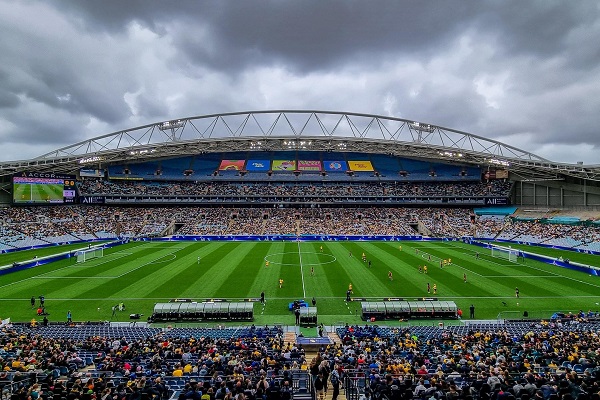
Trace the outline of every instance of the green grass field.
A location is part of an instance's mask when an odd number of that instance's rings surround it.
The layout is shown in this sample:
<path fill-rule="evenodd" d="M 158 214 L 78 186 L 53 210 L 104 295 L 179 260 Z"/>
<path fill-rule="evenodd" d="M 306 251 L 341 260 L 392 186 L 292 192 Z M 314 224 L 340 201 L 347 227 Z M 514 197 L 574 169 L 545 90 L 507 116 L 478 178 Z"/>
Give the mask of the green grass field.
<path fill-rule="evenodd" d="M 533 316 L 548 317 L 555 311 L 574 311 L 600 308 L 600 277 L 527 259 L 517 264 L 490 256 L 490 251 L 459 242 L 134 242 L 105 250 L 104 257 L 77 264 L 73 258 L 0 276 L 0 318 L 11 317 L 13 321 L 28 321 L 36 315 L 28 299 L 44 294 L 50 321 L 65 321 L 67 310 L 71 310 L 75 321 L 102 320 L 129 321 L 129 313 L 140 313 L 149 316 L 155 303 L 168 301 L 173 298 L 188 298 L 199 300 L 214 298 L 239 299 L 259 296 L 261 291 L 265 291 L 267 303 L 264 309 L 259 303 L 255 303 L 255 324 L 293 324 L 295 318 L 287 309 L 287 304 L 295 299 L 317 300 L 319 321 L 327 324 L 360 323 L 360 302 L 344 302 L 347 286 L 352 283 L 355 296 L 378 300 L 388 297 L 400 297 L 411 300 L 427 296 L 427 282 L 438 285 L 438 299 L 455 301 L 467 314 L 470 305 L 475 304 L 477 319 L 496 319 L 500 313 L 506 317 L 519 317 L 525 309 Z M 0 255 L 0 265 L 5 265 L 54 252 L 66 251 L 65 247 L 59 247 Z M 111 318 L 111 306 L 123 301 L 128 309 Z M 592 265 L 600 265 L 598 256 L 583 255 L 579 261 Z M 440 258 L 451 258 L 453 264 L 442 269 L 438 266 Z M 574 258 L 573 253 L 553 250 L 553 255 Z M 363 251 L 372 263 L 371 269 L 360 259 Z M 417 266 L 428 264 L 428 274 L 419 273 Z M 521 296 L 518 300 L 514 297 L 515 287 L 519 287 Z M 393 272 L 393 281 L 388 280 L 388 270 Z M 282 289 L 277 285 L 280 278 L 284 280 Z M 475 258 L 475 252 L 480 252 L 480 259 Z M 467 283 L 462 282 L 466 272 Z M 530 247 L 533 252 L 541 249 Z"/>
<path fill-rule="evenodd" d="M 64 185 L 62 184 L 39 184 L 15 183 L 13 186 L 13 198 L 15 203 L 24 202 L 62 202 L 64 199 L 63 195 Z"/>

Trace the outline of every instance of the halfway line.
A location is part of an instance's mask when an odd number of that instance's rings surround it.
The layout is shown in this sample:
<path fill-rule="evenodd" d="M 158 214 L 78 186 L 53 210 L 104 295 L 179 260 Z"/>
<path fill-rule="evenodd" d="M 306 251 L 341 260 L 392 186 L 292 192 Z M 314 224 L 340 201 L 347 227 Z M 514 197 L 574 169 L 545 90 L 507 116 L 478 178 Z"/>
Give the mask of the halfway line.
<path fill-rule="evenodd" d="M 303 271 L 303 266 L 301 253 L 300 248 L 300 243 L 299 241 L 297 242 L 298 246 L 298 251 L 300 263 L 301 274 L 303 291 L 303 298 L 306 298 L 305 285 Z"/>

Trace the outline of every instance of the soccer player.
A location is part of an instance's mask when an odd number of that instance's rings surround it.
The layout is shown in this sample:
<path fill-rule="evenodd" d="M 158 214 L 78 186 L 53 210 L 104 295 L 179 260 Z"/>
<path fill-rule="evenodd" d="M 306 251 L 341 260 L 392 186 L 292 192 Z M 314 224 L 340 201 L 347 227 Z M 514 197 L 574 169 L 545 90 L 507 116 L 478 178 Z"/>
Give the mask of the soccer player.
<path fill-rule="evenodd" d="M 427 286 L 427 293 L 430 293 L 431 289 L 430 283 L 428 281 Z"/>
<path fill-rule="evenodd" d="M 350 250 L 349 255 L 349 257 L 352 258 L 352 253 Z"/>
<path fill-rule="evenodd" d="M 314 266 L 311 266 L 311 276 L 314 276 L 315 274 L 314 270 Z"/>
<path fill-rule="evenodd" d="M 433 288 L 433 294 L 437 294 L 437 284 L 434 283 Z"/>
<path fill-rule="evenodd" d="M 440 260 L 440 268 L 443 269 L 443 260 Z"/>
<path fill-rule="evenodd" d="M 466 283 L 467 283 L 467 276 L 465 272 L 463 275 L 463 282 Z"/>
<path fill-rule="evenodd" d="M 371 260 L 369 260 L 368 263 L 368 267 L 371 268 Z"/>
<path fill-rule="evenodd" d="M 419 273 L 422 273 L 422 268 L 420 264 L 418 267 Z"/>
<path fill-rule="evenodd" d="M 518 298 L 520 297 L 520 292 L 517 286 L 515 289 L 515 297 Z"/>
<path fill-rule="evenodd" d="M 353 287 L 351 282 L 348 287 L 348 291 L 351 293 L 353 293 Z"/>
<path fill-rule="evenodd" d="M 284 283 L 283 279 L 280 278 L 279 281 L 279 288 L 282 288 L 283 283 Z"/>
<path fill-rule="evenodd" d="M 480 256 L 479 252 L 476 252 L 475 257 L 477 259 L 481 258 L 480 257 Z"/>
<path fill-rule="evenodd" d="M 363 251 L 362 256 L 363 263 L 364 262 L 366 262 L 366 255 Z"/>
<path fill-rule="evenodd" d="M 320 246 L 320 251 L 322 254 L 323 250 L 323 246 Z"/>
<path fill-rule="evenodd" d="M 423 269 L 424 274 L 427 274 L 428 272 L 428 268 L 426 264 L 425 266 L 424 264 Z"/>
<path fill-rule="evenodd" d="M 265 262 L 265 268 L 269 267 L 270 263 L 268 260 L 266 261 Z"/>
<path fill-rule="evenodd" d="M 197 260 L 197 264 L 200 264 L 200 258 L 198 255 Z"/>
<path fill-rule="evenodd" d="M 391 270 L 389 271 L 388 272 L 388 277 L 390 281 L 393 281 L 393 274 Z"/>
<path fill-rule="evenodd" d="M 401 244 L 399 247 L 399 251 L 402 251 L 402 247 Z"/>

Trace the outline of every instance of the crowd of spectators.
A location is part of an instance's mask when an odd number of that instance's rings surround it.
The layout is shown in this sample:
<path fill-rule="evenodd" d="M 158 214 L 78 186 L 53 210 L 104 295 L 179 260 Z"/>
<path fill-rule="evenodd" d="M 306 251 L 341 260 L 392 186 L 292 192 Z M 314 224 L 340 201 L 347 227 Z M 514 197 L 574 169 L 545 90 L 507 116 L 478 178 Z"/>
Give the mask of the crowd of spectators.
<path fill-rule="evenodd" d="M 498 180 L 486 182 L 391 182 L 353 183 L 322 182 L 318 183 L 275 183 L 269 182 L 247 183 L 217 182 L 175 182 L 169 183 L 161 182 L 127 181 L 85 180 L 78 183 L 79 192 L 83 195 L 117 195 L 168 196 L 257 197 L 266 197 L 284 199 L 292 197 L 318 197 L 336 201 L 341 198 L 348 197 L 368 196 L 377 197 L 449 197 L 508 197 L 512 183 Z"/>
<path fill-rule="evenodd" d="M 407 330 L 398 332 L 395 336 L 381 337 L 374 327 L 347 327 L 341 335 L 344 343 L 341 348 L 328 349 L 329 357 L 339 361 L 345 368 L 367 377 L 367 391 L 376 397 L 384 395 L 389 398 L 408 399 L 534 399 L 538 400 L 598 398 L 600 377 L 596 368 L 600 360 L 600 342 L 597 330 L 570 331 L 546 324 L 545 328 L 529 330 L 522 334 L 512 334 L 505 330 L 472 330 L 463 335 L 450 331 L 424 341 Z"/>
<path fill-rule="evenodd" d="M 292 398 L 294 372 L 310 374 L 313 382 L 324 377 L 326 389 L 334 381 L 326 382 L 334 369 L 347 387 L 356 386 L 370 399 L 411 400 L 511 400 L 597 400 L 600 393 L 600 338 L 596 326 L 582 319 L 577 325 L 559 325 L 546 322 L 531 323 L 527 329 L 514 329 L 509 325 L 483 325 L 477 328 L 439 329 L 425 334 L 417 328 L 381 328 L 375 325 L 353 326 L 338 329 L 340 342 L 321 347 L 317 355 L 309 361 L 302 346 L 284 342 L 280 332 L 266 328 L 267 336 L 250 327 L 245 335 L 214 338 L 209 335 L 179 334 L 162 330 L 158 333 L 140 338 L 93 336 L 82 339 L 71 339 L 44 336 L 42 330 L 4 328 L 0 337 L 0 383 L 4 397 L 14 400 L 81 399 L 125 400 L 178 398 L 183 399 L 288 400 Z"/>
<path fill-rule="evenodd" d="M 501 216 L 475 216 L 473 209 L 463 208 L 404 207 L 322 208 L 234 208 L 172 207 L 135 207 L 70 205 L 64 206 L 30 207 L 12 207 L 0 209 L 0 250 L 53 243 L 122 237 L 126 238 L 177 235 L 408 235 L 419 235 L 437 237 L 457 237 L 470 236 L 478 238 L 502 239 L 563 246 L 570 248 L 600 251 L 600 225 L 544 223 L 536 220 L 526 221 L 515 220 Z"/>

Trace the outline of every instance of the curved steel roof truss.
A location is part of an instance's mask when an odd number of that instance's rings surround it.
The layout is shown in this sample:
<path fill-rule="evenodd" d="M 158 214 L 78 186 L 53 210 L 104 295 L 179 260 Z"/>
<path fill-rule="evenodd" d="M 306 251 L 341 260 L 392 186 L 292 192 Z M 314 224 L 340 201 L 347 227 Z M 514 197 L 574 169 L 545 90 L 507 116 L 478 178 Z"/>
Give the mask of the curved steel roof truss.
<path fill-rule="evenodd" d="M 210 152 L 265 150 L 279 151 L 292 149 L 311 150 L 347 151 L 392 154 L 400 156 L 428 158 L 487 166 L 507 167 L 512 170 L 528 175 L 550 179 L 562 174 L 592 180 L 600 180 L 600 166 L 589 166 L 555 163 L 516 147 L 469 133 L 421 122 L 387 116 L 331 111 L 301 110 L 268 110 L 205 115 L 160 122 L 115 132 L 79 142 L 50 152 L 31 160 L 0 163 L 0 176 L 28 169 L 51 169 L 58 172 L 78 169 L 81 165 L 137 161 Z"/>

